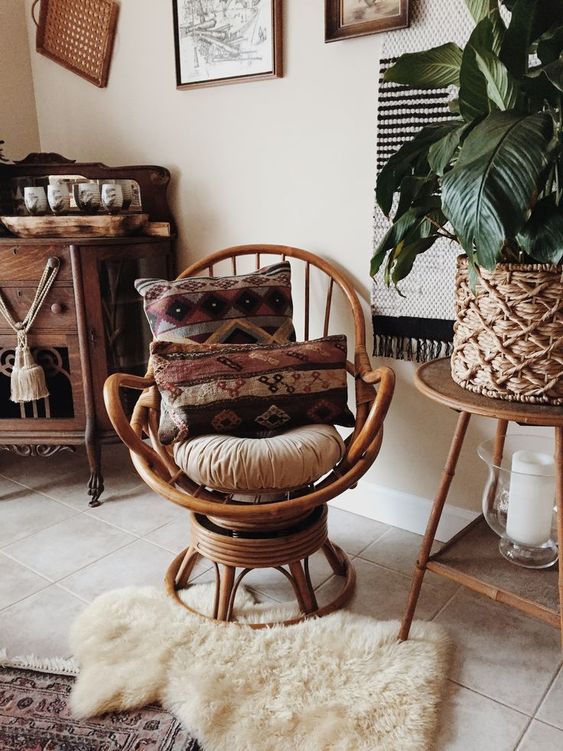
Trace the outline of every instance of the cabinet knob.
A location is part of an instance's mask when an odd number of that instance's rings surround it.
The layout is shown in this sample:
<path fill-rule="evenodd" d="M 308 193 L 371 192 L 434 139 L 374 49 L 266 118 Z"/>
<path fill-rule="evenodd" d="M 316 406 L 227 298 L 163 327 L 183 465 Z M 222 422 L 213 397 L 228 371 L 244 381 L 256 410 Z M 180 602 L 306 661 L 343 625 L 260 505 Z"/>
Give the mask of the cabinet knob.
<path fill-rule="evenodd" d="M 65 308 L 64 304 L 58 303 L 53 303 L 50 308 L 52 313 L 58 315 L 62 314 L 64 312 Z"/>

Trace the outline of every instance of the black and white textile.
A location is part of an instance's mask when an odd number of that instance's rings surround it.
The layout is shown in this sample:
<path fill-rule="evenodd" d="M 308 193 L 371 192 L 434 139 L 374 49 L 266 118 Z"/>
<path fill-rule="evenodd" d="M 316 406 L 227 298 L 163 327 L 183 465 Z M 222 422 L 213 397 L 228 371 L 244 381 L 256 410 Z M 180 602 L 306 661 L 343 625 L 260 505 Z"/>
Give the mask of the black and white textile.
<path fill-rule="evenodd" d="M 442 239 L 416 260 L 412 272 L 400 284 L 401 296 L 394 287 L 386 287 L 381 270 L 376 278 L 372 290 L 372 307 L 374 330 L 374 355 L 421 361 L 449 354 L 453 332 L 455 267 L 459 246 L 446 239 Z M 403 53 L 424 50 L 451 41 L 464 46 L 474 25 L 464 0 L 419 0 L 413 3 L 411 28 L 388 33 L 383 46 L 378 94 L 377 167 L 378 173 L 391 155 L 427 124 L 449 120 L 453 117 L 448 104 L 454 92 L 449 89 L 418 89 L 382 81 L 384 73 Z M 374 218 L 374 246 L 378 245 L 389 226 L 389 221 L 376 203 Z"/>

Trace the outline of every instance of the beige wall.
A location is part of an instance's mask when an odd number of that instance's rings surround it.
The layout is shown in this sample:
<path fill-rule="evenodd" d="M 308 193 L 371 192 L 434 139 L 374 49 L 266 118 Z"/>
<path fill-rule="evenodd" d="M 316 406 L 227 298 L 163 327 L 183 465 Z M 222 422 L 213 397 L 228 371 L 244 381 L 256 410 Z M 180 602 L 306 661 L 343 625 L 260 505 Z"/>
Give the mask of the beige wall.
<path fill-rule="evenodd" d="M 167 0 L 122 0 L 118 31 L 108 88 L 100 90 L 39 55 L 31 54 L 42 147 L 82 160 L 100 160 L 112 165 L 151 162 L 168 166 L 174 174 L 173 205 L 180 227 L 179 266 L 230 243 L 261 242 L 292 244 L 314 250 L 345 268 L 357 283 L 368 308 L 375 156 L 376 95 L 381 34 L 327 45 L 323 41 L 323 3 L 319 0 L 286 0 L 285 69 L 284 79 L 190 91 L 175 91 L 171 2 Z M 392 406 L 383 451 L 368 479 L 382 485 L 429 498 L 433 495 L 456 415 L 419 397 L 412 385 L 413 365 L 391 362 L 398 375 L 397 395 Z M 451 499 L 457 505 L 476 508 L 484 474 L 473 448 L 491 427 L 476 420 L 467 447 L 468 461 L 463 464 Z"/>
<path fill-rule="evenodd" d="M 22 0 L 0 0 L 0 139 L 5 141 L 4 154 L 11 159 L 21 159 L 30 152 L 39 150 L 39 135 L 30 62 L 30 55 L 26 33 L 26 6 Z"/>

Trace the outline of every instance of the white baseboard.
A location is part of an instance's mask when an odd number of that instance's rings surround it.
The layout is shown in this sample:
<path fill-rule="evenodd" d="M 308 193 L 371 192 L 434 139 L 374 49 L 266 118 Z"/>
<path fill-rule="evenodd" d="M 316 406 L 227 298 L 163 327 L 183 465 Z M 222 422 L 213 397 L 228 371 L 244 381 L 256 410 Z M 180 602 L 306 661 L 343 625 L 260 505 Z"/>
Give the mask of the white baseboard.
<path fill-rule="evenodd" d="M 331 506 L 357 514 L 418 534 L 424 533 L 432 505 L 432 500 L 383 486 L 364 480 L 360 480 L 356 489 L 348 491 L 330 502 Z M 474 519 L 480 513 L 445 504 L 437 532 L 436 539 L 442 542 L 447 541 Z"/>

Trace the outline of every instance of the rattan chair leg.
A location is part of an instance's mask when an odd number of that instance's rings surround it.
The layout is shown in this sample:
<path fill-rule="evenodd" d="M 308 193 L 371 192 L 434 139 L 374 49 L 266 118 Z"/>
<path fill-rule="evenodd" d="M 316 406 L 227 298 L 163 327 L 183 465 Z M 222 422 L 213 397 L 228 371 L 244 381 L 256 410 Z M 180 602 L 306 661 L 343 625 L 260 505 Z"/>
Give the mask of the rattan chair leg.
<path fill-rule="evenodd" d="M 178 588 L 184 588 L 186 585 L 197 562 L 200 557 L 200 555 L 195 549 L 190 546 L 186 552 L 176 578 L 175 583 Z"/>
<path fill-rule="evenodd" d="M 310 582 L 306 576 L 301 561 L 295 561 L 288 564 L 293 580 L 295 589 L 299 594 L 298 598 L 303 613 L 311 613 L 319 608 L 316 599 L 313 588 Z"/>
<path fill-rule="evenodd" d="M 346 568 L 346 561 L 341 558 L 337 553 L 335 547 L 330 540 L 327 540 L 322 547 L 322 551 L 334 574 L 341 576 L 345 574 Z"/>
<path fill-rule="evenodd" d="M 223 621 L 231 620 L 232 615 L 231 598 L 231 594 L 233 589 L 235 578 L 236 569 L 231 566 L 223 565 L 221 568 L 221 574 L 219 580 L 217 619 Z"/>

